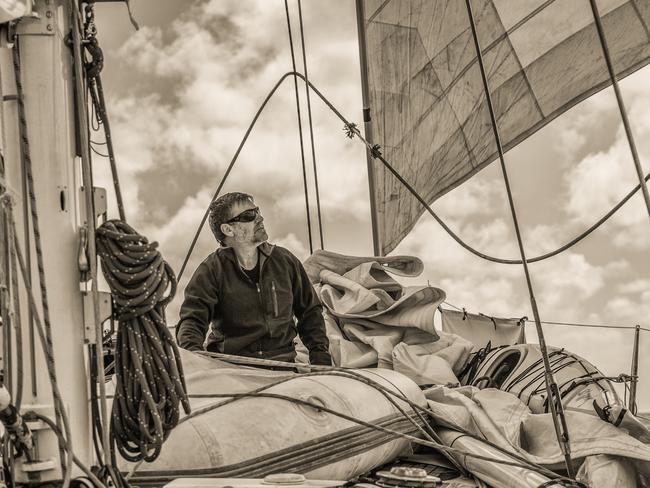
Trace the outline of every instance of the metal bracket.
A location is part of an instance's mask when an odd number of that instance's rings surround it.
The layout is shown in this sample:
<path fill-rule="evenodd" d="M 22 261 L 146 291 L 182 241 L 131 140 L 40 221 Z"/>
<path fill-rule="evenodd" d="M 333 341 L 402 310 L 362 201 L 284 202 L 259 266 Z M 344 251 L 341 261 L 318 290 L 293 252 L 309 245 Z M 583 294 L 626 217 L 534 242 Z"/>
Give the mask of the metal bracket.
<path fill-rule="evenodd" d="M 96 344 L 97 340 L 96 333 L 96 321 L 94 315 L 94 309 L 92 292 L 88 291 L 82 292 L 83 300 L 84 326 L 84 339 L 86 344 Z M 112 311 L 111 293 L 102 291 L 98 291 L 99 309 L 99 322 L 102 323 L 111 317 Z"/>
<path fill-rule="evenodd" d="M 57 436 L 46 423 L 39 420 L 25 421 L 34 435 L 35 449 L 38 458 L 31 461 L 27 461 L 24 455 L 14 461 L 14 480 L 17 484 L 36 483 L 51 481 L 62 480 L 62 475 L 60 461 L 58 457 L 58 443 Z M 51 419 L 55 417 L 53 405 L 35 404 L 31 405 L 23 405 L 22 409 L 36 412 Z"/>
<path fill-rule="evenodd" d="M 42 0 L 33 2 L 33 9 L 31 14 L 21 18 L 17 28 L 18 35 L 53 35 L 57 32 L 58 28 L 56 16 L 57 12 L 57 6 L 55 0 Z"/>
<path fill-rule="evenodd" d="M 101 187 L 93 187 L 93 203 L 95 214 L 95 219 L 99 218 L 107 213 L 107 193 L 105 188 Z M 85 189 L 82 185 L 80 188 L 80 197 L 82 216 L 82 221 L 85 225 L 86 221 L 86 215 L 85 210 L 86 206 L 82 203 L 86 201 L 85 200 L 84 191 L 85 193 Z"/>
<path fill-rule="evenodd" d="M 29 462 L 23 463 L 22 468 L 23 471 L 30 474 L 33 473 L 39 473 L 45 471 L 53 470 L 57 467 L 54 459 L 48 459 L 46 460 L 40 460 Z"/>

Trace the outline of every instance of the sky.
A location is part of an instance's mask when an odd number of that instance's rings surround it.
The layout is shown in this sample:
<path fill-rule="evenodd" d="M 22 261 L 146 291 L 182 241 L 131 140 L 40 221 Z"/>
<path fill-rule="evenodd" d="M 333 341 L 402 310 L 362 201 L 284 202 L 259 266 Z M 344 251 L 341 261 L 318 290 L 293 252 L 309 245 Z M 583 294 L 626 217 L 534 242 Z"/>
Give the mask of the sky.
<path fill-rule="evenodd" d="M 283 0 L 131 0 L 132 12 L 142 28 L 135 32 L 121 3 L 96 3 L 98 34 L 105 56 L 103 79 L 128 221 L 151 240 L 158 240 L 163 257 L 178 271 L 204 212 L 258 107 L 279 78 L 292 68 Z M 527 256 L 536 255 L 557 248 L 594 223 L 638 183 L 612 88 L 587 99 L 505 155 Z M 588 238 L 561 255 L 529 266 L 542 321 L 650 327 L 650 220 L 639 193 L 611 219 Z M 293 82 L 287 79 L 262 113 L 225 186 L 225 190 L 251 192 L 262 210 L 271 241 L 286 247 L 305 260 L 309 250 Z M 459 247 L 428 214 L 423 216 L 412 233 L 391 253 L 415 255 L 425 262 L 424 274 L 406 284 L 427 283 L 445 290 L 448 302 L 472 312 L 502 317 L 532 316 L 522 267 L 485 262 Z M 365 147 L 345 137 L 342 122 L 312 96 L 312 110 L 325 249 L 347 254 L 370 255 L 372 250 Z M 355 12 L 353 0 L 302 1 L 309 78 L 347 118 L 362 126 L 360 76 Z M 434 203 L 433 210 L 468 243 L 488 254 L 519 258 L 499 164 L 493 164 Z M 545 325 L 546 342 L 580 354 L 609 375 L 629 373 L 634 331 Z M 650 172 L 650 70 L 646 67 L 620 82 L 642 162 Z M 167 315 L 169 324 L 177 322 L 183 289 L 193 269 L 217 246 L 209 230 L 204 228 Z M 639 409 L 650 412 L 650 354 L 650 333 L 641 333 Z M 314 242 L 318 239 L 311 158 L 307 159 Z M 110 189 L 107 167 L 100 158 L 95 164 L 98 180 Z M 296 0 L 289 2 L 295 42 L 299 31 Z M 303 89 L 300 85 L 304 129 L 307 122 Z M 526 326 L 529 340 L 536 341 L 533 324 Z"/>

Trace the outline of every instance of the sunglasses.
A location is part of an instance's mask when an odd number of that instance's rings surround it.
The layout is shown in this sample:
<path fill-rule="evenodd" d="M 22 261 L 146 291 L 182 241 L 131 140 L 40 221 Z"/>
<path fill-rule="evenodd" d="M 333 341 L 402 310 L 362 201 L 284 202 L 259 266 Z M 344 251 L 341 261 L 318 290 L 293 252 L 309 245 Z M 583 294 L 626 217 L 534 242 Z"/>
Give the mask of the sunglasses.
<path fill-rule="evenodd" d="M 249 209 L 242 212 L 236 216 L 230 219 L 223 223 L 227 224 L 239 222 L 251 222 L 255 220 L 260 213 L 259 207 L 254 207 L 256 208 Z"/>

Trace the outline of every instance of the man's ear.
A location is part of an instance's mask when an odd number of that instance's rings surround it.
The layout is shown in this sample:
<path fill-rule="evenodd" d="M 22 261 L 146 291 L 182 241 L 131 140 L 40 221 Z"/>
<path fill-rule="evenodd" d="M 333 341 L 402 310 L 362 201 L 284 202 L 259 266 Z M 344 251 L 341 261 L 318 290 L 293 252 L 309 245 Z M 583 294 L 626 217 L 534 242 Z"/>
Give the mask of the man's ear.
<path fill-rule="evenodd" d="M 234 236 L 234 232 L 232 227 L 228 224 L 224 223 L 220 225 L 220 229 L 222 233 L 226 236 L 230 236 L 230 237 Z"/>

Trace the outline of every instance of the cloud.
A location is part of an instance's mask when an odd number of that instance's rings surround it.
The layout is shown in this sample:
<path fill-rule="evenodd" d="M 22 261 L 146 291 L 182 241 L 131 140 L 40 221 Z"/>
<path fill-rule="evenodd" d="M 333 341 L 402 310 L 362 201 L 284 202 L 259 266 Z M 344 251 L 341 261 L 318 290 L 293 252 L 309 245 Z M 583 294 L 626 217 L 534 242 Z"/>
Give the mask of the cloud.
<path fill-rule="evenodd" d="M 155 180 L 161 172 L 174 170 L 192 180 L 193 188 L 187 183 L 170 188 L 167 202 L 159 203 L 155 193 L 129 188 L 129 203 L 137 208 L 135 215 L 143 221 L 170 219 L 174 212 L 184 212 L 182 206 L 187 194 L 215 189 L 263 98 L 282 74 L 290 69 L 288 46 L 277 39 L 286 39 L 285 11 L 273 2 L 248 0 L 244 2 L 214 0 L 196 3 L 167 28 L 146 27 L 129 37 L 118 52 L 134 78 L 130 94 L 111 101 L 111 114 L 121 149 L 120 157 L 129 168 L 127 178 L 138 176 L 145 181 Z M 293 84 L 290 78 L 285 81 L 260 117 L 236 162 L 228 187 L 240 187 L 273 203 L 275 208 L 293 221 L 304 218 L 303 184 Z M 311 93 L 321 201 L 324 212 L 350 214 L 368 212 L 364 146 L 344 138 L 341 122 Z M 356 51 L 352 39 L 323 44 L 316 42 L 329 34 L 314 21 L 322 14 L 321 6 L 311 5 L 304 12 L 310 50 L 310 77 L 338 106 L 358 108 L 358 68 L 351 70 L 354 89 L 340 86 L 340 65 L 356 63 Z M 309 192 L 314 206 L 315 192 L 303 85 L 299 85 L 303 112 L 303 132 Z M 157 214 L 143 209 L 158 207 Z"/>
<path fill-rule="evenodd" d="M 129 36 L 117 53 L 123 70 L 123 87 L 110 95 L 109 108 L 129 220 L 151 239 L 158 239 L 163 256 L 178 270 L 201 218 L 258 107 L 274 84 L 291 66 L 282 1 L 261 0 L 196 0 L 170 26 L 148 26 Z M 593 222 L 637 184 L 612 93 L 607 89 L 567 113 L 530 139 L 535 155 L 521 154 L 521 162 L 510 166 L 527 256 L 551 251 Z M 594 236 L 550 261 L 529 266 L 543 320 L 634 323 L 650 315 L 645 266 L 637 264 L 649 247 L 647 215 L 638 195 Z M 303 259 L 308 253 L 303 183 L 293 81 L 287 79 L 257 121 L 223 191 L 242 190 L 253 194 L 261 207 L 272 241 L 287 247 Z M 410 282 L 427 282 L 446 290 L 450 303 L 495 316 L 532 316 L 523 267 L 486 262 L 462 249 L 426 214 L 393 254 L 414 254 L 425 261 L 424 275 Z M 369 254 L 369 210 L 365 147 L 344 137 L 342 123 L 312 94 L 311 100 L 322 211 L 328 249 L 357 254 Z M 303 10 L 310 79 L 352 122 L 361 122 L 358 56 L 353 2 L 306 2 Z M 493 165 L 433 204 L 436 211 L 468 243 L 485 253 L 508 258 L 520 257 L 498 166 Z M 547 326 L 549 343 L 567 346 L 606 368 L 623 368 L 628 336 L 607 330 L 587 330 L 557 326 Z M 650 101 L 645 77 L 633 75 L 622 82 L 643 162 L 650 171 L 650 117 L 644 112 Z M 311 202 L 312 229 L 316 229 L 315 197 L 304 88 L 300 85 L 308 185 Z M 216 247 L 209 229 L 204 229 L 179 286 L 181 291 L 196 265 Z M 176 321 L 182 293 L 168 308 L 169 323 Z M 107 167 L 98 165 L 98 184 L 111 185 Z M 295 3 L 291 2 L 294 42 L 298 37 Z M 616 258 L 606 255 L 614 247 L 620 254 Z"/>
<path fill-rule="evenodd" d="M 627 138 L 619 118 L 614 141 L 608 148 L 587 155 L 566 174 L 565 183 L 570 198 L 566 209 L 572 221 L 591 225 L 615 205 L 639 183 L 633 164 L 633 160 Z M 650 248 L 650 231 L 648 227 L 648 213 L 640 191 L 606 223 L 606 230 L 612 237 L 612 242 L 620 248 L 632 248 L 641 250 Z M 641 90 L 636 81 L 637 77 L 632 77 L 628 92 L 630 111 L 630 118 L 640 159 L 646 162 L 645 172 L 650 172 L 647 161 L 650 161 L 650 115 L 641 108 L 650 103 L 650 94 Z M 591 115 L 592 120 L 607 119 L 608 113 L 612 119 L 612 111 L 617 109 L 610 91 L 610 103 L 594 105 Z"/>

